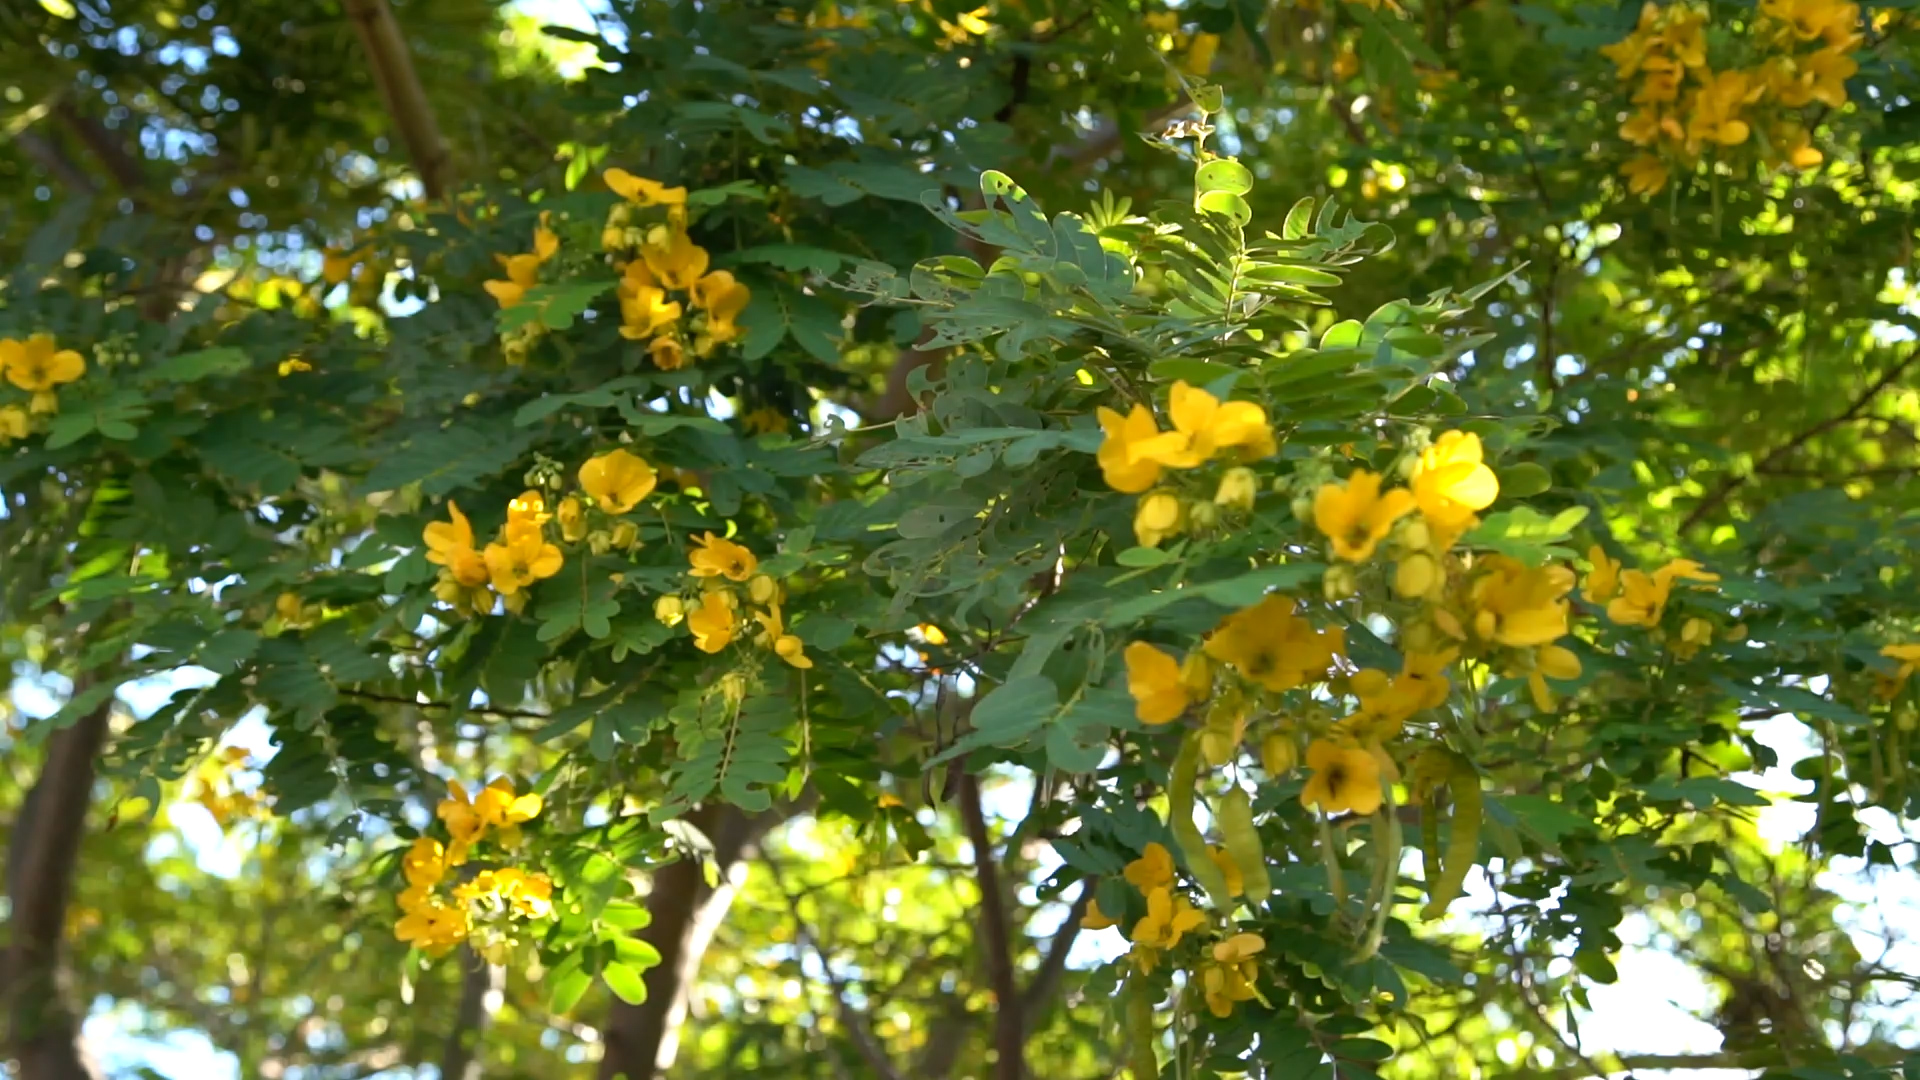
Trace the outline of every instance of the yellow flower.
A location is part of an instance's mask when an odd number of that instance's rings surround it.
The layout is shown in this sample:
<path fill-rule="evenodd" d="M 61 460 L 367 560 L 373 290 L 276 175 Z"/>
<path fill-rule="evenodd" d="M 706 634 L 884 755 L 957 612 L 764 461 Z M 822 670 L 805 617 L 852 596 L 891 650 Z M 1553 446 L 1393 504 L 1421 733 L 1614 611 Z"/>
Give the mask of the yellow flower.
<path fill-rule="evenodd" d="M 509 502 L 504 532 L 510 539 L 539 534 L 544 524 L 552 516 L 546 511 L 544 495 L 539 490 L 529 489 Z"/>
<path fill-rule="evenodd" d="M 705 593 L 699 606 L 687 616 L 688 625 L 693 634 L 695 647 L 708 654 L 718 653 L 733 640 L 736 627 L 734 611 L 722 592 L 713 591 Z"/>
<path fill-rule="evenodd" d="M 1181 499 L 1171 492 L 1160 491 L 1143 496 L 1139 501 L 1134 522 L 1136 540 L 1141 546 L 1155 547 L 1164 540 L 1183 531 L 1186 524 L 1186 508 Z"/>
<path fill-rule="evenodd" d="M 810 669 L 814 662 L 804 654 L 804 642 L 798 637 L 785 631 L 782 614 L 777 604 L 772 604 L 763 612 L 756 612 L 754 617 L 761 625 L 763 629 L 757 640 L 761 644 L 771 648 L 783 661 L 798 669 Z"/>
<path fill-rule="evenodd" d="M 496 885 L 500 896 L 507 900 L 516 913 L 528 918 L 543 918 L 551 914 L 552 881 L 545 873 L 524 871 L 509 867 L 495 871 Z"/>
<path fill-rule="evenodd" d="M 1846 42 L 1857 34 L 1861 8 L 1855 3 L 1838 3 L 1833 0 L 1762 0 L 1760 7 L 1763 14 L 1784 24 L 1787 32 L 1800 41 L 1810 41 L 1821 37 L 1836 45 Z"/>
<path fill-rule="evenodd" d="M 16 406 L 8 406 L 0 407 L 0 446 L 10 441 L 25 438 L 29 432 L 30 417 L 27 411 Z"/>
<path fill-rule="evenodd" d="M 1896 669 L 1892 675 L 1876 674 L 1875 691 L 1881 698 L 1890 700 L 1896 697 L 1906 682 L 1920 667 L 1920 643 L 1885 645 L 1880 651 L 1881 656 L 1897 662 Z"/>
<path fill-rule="evenodd" d="M 777 409 L 768 406 L 761 406 L 744 414 L 741 419 L 743 427 L 752 434 L 784 434 L 789 430 L 790 424 L 788 416 Z"/>
<path fill-rule="evenodd" d="M 1713 630 L 1712 623 L 1701 617 L 1689 617 L 1682 625 L 1678 640 L 1671 644 L 1672 650 L 1677 657 L 1683 660 L 1690 659 L 1707 645 L 1711 643 Z"/>
<path fill-rule="evenodd" d="M 1192 702 L 1189 692 L 1181 677 L 1180 665 L 1168 654 L 1149 644 L 1137 641 L 1129 644 L 1123 653 L 1127 668 L 1129 692 L 1136 702 L 1136 716 L 1143 723 L 1155 725 L 1168 723 L 1178 718 Z"/>
<path fill-rule="evenodd" d="M 1202 32 L 1195 34 L 1184 63 L 1184 67 L 1189 75 L 1203 77 L 1209 73 L 1220 44 L 1220 37 L 1215 34 Z"/>
<path fill-rule="evenodd" d="M 621 335 L 631 340 L 646 340 L 671 325 L 683 315 L 680 302 L 668 299 L 666 291 L 657 284 L 644 262 L 635 259 L 626 265 L 616 291 L 622 314 Z"/>
<path fill-rule="evenodd" d="M 1251 962 L 1229 965 L 1214 963 L 1204 965 L 1201 972 L 1201 987 L 1209 1010 L 1214 1016 L 1224 1019 L 1230 1017 L 1235 1003 L 1254 999 L 1257 995 L 1248 969 L 1257 970 Z"/>
<path fill-rule="evenodd" d="M 1634 158 L 1621 168 L 1621 173 L 1627 177 L 1630 194 L 1652 195 L 1663 189 L 1669 180 L 1670 170 L 1667 163 L 1656 157 L 1644 154 Z"/>
<path fill-rule="evenodd" d="M 1361 747 L 1341 744 L 1320 738 L 1309 745 L 1305 761 L 1313 773 L 1300 796 L 1303 806 L 1320 808 L 1323 813 L 1330 815 L 1348 812 L 1364 816 L 1374 813 L 1382 803 L 1383 797 L 1380 782 L 1380 763 L 1372 753 Z"/>
<path fill-rule="evenodd" d="M 692 576 L 703 578 L 722 576 L 736 582 L 744 582 L 753 576 L 758 566 L 756 557 L 743 546 L 709 532 L 695 539 L 697 547 L 688 553 Z"/>
<path fill-rule="evenodd" d="M 506 278 L 483 281 L 483 288 L 496 299 L 502 309 L 507 309 L 517 306 L 522 300 L 526 292 L 538 284 L 538 269 L 543 260 L 537 254 L 517 254 L 512 256 L 496 255 L 497 259 L 506 271 Z"/>
<path fill-rule="evenodd" d="M 1214 505 L 1249 513 L 1253 508 L 1258 492 L 1258 476 L 1250 469 L 1242 465 L 1230 469 L 1223 475 L 1213 500 Z"/>
<path fill-rule="evenodd" d="M 1621 575 L 1622 593 L 1607 605 L 1608 617 L 1616 624 L 1653 628 L 1660 623 L 1674 583 L 1678 580 L 1692 580 L 1708 583 L 1718 582 L 1720 576 L 1703 570 L 1696 561 L 1674 560 L 1650 574 L 1638 570 L 1627 570 Z"/>
<path fill-rule="evenodd" d="M 1424 552 L 1413 552 L 1403 556 L 1396 565 L 1393 583 L 1394 592 L 1403 598 L 1410 599 L 1430 597 L 1441 580 L 1439 565 L 1431 555 Z"/>
<path fill-rule="evenodd" d="M 1844 82 L 1858 72 L 1858 64 L 1842 49 L 1826 49 L 1788 61 L 1781 67 L 1782 76 L 1775 79 L 1774 88 L 1782 105 L 1798 107 L 1817 101 L 1835 109 L 1844 106 L 1849 99 Z"/>
<path fill-rule="evenodd" d="M 488 544 L 482 552 L 494 589 L 508 598 L 538 581 L 554 576 L 563 566 L 563 554 L 556 545 L 546 542 L 537 530 L 524 532 L 516 537 L 509 528 L 507 539 Z"/>
<path fill-rule="evenodd" d="M 650 242 L 642 252 L 647 267 L 667 289 L 688 290 L 707 272 L 710 254 L 679 229 L 670 229 L 656 242 Z"/>
<path fill-rule="evenodd" d="M 1597 605 L 1605 605 L 1616 595 L 1620 586 L 1621 563 L 1609 557 L 1599 544 L 1591 545 L 1588 555 L 1592 568 L 1587 575 L 1582 591 L 1583 598 L 1590 603 Z"/>
<path fill-rule="evenodd" d="M 561 500 L 556 509 L 556 518 L 563 540 L 569 543 L 575 543 L 585 538 L 588 533 L 588 526 L 582 501 L 577 496 L 569 495 Z"/>
<path fill-rule="evenodd" d="M 422 835 L 415 840 L 402 860 L 403 873 L 410 886 L 432 886 L 442 880 L 446 871 L 445 851 L 438 841 Z"/>
<path fill-rule="evenodd" d="M 1556 645 L 1545 645 L 1536 650 L 1533 668 L 1528 674 L 1529 689 L 1535 705 L 1543 712 L 1552 712 L 1556 707 L 1556 701 L 1545 679 L 1550 678 L 1563 681 L 1578 678 L 1583 669 L 1577 656 L 1566 648 Z"/>
<path fill-rule="evenodd" d="M 1260 755 L 1262 767 L 1270 777 L 1279 778 L 1288 775 L 1298 762 L 1299 752 L 1297 743 L 1290 733 L 1275 732 L 1267 735 L 1261 742 Z"/>
<path fill-rule="evenodd" d="M 578 473 L 579 485 L 608 513 L 618 515 L 628 513 L 656 488 L 657 476 L 650 463 L 622 447 L 591 458 L 580 466 Z"/>
<path fill-rule="evenodd" d="M 1750 134 L 1750 126 L 1738 116 L 1740 109 L 1755 99 L 1764 89 L 1764 85 L 1755 85 L 1744 71 L 1721 71 L 1693 93 L 1688 117 L 1687 132 L 1690 147 L 1707 141 L 1722 146 L 1735 146 L 1745 142 Z"/>
<path fill-rule="evenodd" d="M 475 795 L 473 803 L 474 811 L 483 828 L 510 829 L 536 817 L 544 806 L 541 796 L 535 793 L 515 796 L 511 780 L 505 777 L 498 777 Z"/>
<path fill-rule="evenodd" d="M 1529 567 L 1503 554 L 1484 558 L 1485 572 L 1473 582 L 1469 600 L 1474 608 L 1473 631 L 1481 639 L 1521 649 L 1549 643 L 1568 632 L 1570 604 L 1563 599 L 1574 587 L 1573 572 L 1564 566 Z"/>
<path fill-rule="evenodd" d="M 1143 449 L 1161 435 L 1151 412 L 1143 405 L 1136 404 L 1126 417 L 1102 405 L 1096 411 L 1105 436 L 1097 455 L 1106 482 L 1112 489 L 1125 493 L 1143 493 L 1159 481 L 1163 467 L 1159 461 L 1143 453 Z"/>
<path fill-rule="evenodd" d="M 436 815 L 446 826 L 452 841 L 446 851 L 446 865 L 451 866 L 463 865 L 466 861 L 468 849 L 484 833 L 485 825 L 478 816 L 465 790 L 457 780 L 448 783 L 449 795 L 436 806 Z"/>
<path fill-rule="evenodd" d="M 1183 935 L 1203 925 L 1205 921 L 1204 914 L 1193 908 L 1184 896 L 1175 896 L 1167 886 L 1160 886 L 1146 892 L 1148 914 L 1136 923 L 1131 938 L 1135 943 L 1154 949 L 1170 949 L 1177 946 Z"/>
<path fill-rule="evenodd" d="M 666 334 L 653 338 L 649 346 L 649 355 L 656 368 L 665 371 L 673 371 L 686 367 L 689 362 L 684 344 L 677 338 Z"/>
<path fill-rule="evenodd" d="M 1398 519 L 1415 509 L 1415 496 L 1402 488 L 1380 493 L 1381 476 L 1364 469 L 1357 469 L 1345 484 L 1329 483 L 1319 488 L 1314 497 L 1313 510 L 1316 527 L 1329 538 L 1336 557 L 1355 563 L 1367 561 Z"/>
<path fill-rule="evenodd" d="M 1298 688 L 1313 676 L 1323 675 L 1336 656 L 1344 651 L 1344 634 L 1338 627 L 1318 631 L 1294 613 L 1294 601 L 1278 594 L 1270 594 L 1258 604 L 1226 617 L 1209 637 L 1204 646 L 1207 655 L 1233 666 L 1244 676 L 1275 692 Z"/>
<path fill-rule="evenodd" d="M 1117 926 L 1118 922 L 1102 912 L 1096 899 L 1090 899 L 1087 910 L 1079 924 L 1082 929 L 1097 931 Z"/>
<path fill-rule="evenodd" d="M 1169 849 L 1157 842 L 1148 842 L 1139 858 L 1127 864 L 1123 872 L 1123 877 L 1144 895 L 1157 888 L 1162 888 L 1171 884 L 1174 877 L 1174 865 Z"/>
<path fill-rule="evenodd" d="M 1166 466 L 1188 469 L 1200 465 L 1223 451 L 1236 451 L 1244 461 L 1270 456 L 1278 450 L 1263 408 L 1251 402 L 1222 402 L 1207 391 L 1193 387 L 1183 380 L 1175 383 L 1169 395 L 1169 413 L 1176 429 L 1141 447 L 1139 452 L 1154 457 Z"/>
<path fill-rule="evenodd" d="M 55 339 L 49 334 L 35 334 L 24 340 L 0 339 L 0 370 L 14 386 L 33 395 L 30 405 L 31 411 L 37 413 L 57 411 L 56 388 L 79 379 L 85 373 L 85 360 L 78 351 L 57 349 Z"/>
<path fill-rule="evenodd" d="M 661 205 L 675 206 L 686 204 L 687 191 L 685 187 L 667 187 L 659 182 L 635 175 L 617 166 L 604 170 L 603 178 L 610 189 L 623 198 L 642 207 Z"/>
<path fill-rule="evenodd" d="M 1214 945 L 1212 951 L 1214 961 L 1225 964 L 1238 964 L 1246 961 L 1264 950 L 1264 941 L 1259 935 L 1251 933 L 1238 933 Z"/>
<path fill-rule="evenodd" d="M 395 938 L 433 956 L 443 955 L 465 939 L 470 929 L 469 917 L 464 909 L 450 906 L 437 901 L 432 901 L 405 915 L 396 923 Z"/>
<path fill-rule="evenodd" d="M 1483 447 L 1478 435 L 1468 432 L 1446 432 L 1421 454 L 1414 467 L 1410 480 L 1415 500 L 1434 537 L 1436 548 L 1443 551 L 1476 522 L 1476 513 L 1492 504 L 1498 496 L 1498 480 L 1483 462 Z"/>
<path fill-rule="evenodd" d="M 1244 876 L 1241 869 L 1228 852 L 1224 848 L 1209 846 L 1207 853 L 1209 858 L 1220 871 L 1227 885 L 1229 897 L 1244 895 Z"/>
<path fill-rule="evenodd" d="M 708 318 L 706 333 L 718 342 L 731 341 L 739 335 L 739 330 L 734 321 L 750 302 L 750 291 L 745 285 L 738 283 L 730 272 L 718 269 L 701 277 L 689 290 L 692 303 L 707 312 Z"/>

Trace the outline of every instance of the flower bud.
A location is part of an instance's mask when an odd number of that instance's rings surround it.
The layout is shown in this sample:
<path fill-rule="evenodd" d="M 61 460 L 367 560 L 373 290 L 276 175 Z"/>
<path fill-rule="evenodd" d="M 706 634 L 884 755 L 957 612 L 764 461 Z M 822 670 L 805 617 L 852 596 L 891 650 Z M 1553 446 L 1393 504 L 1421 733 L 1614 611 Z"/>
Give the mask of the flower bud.
<path fill-rule="evenodd" d="M 1156 547 L 1163 540 L 1178 534 L 1184 529 L 1185 508 L 1178 496 L 1170 492 L 1158 491 L 1143 496 L 1139 502 L 1134 525 L 1137 541 L 1141 546 Z"/>
<path fill-rule="evenodd" d="M 1298 745 L 1290 734 L 1275 732 L 1267 735 L 1261 743 L 1260 756 L 1263 768 L 1271 778 L 1282 778 L 1293 770 L 1298 761 Z"/>
<path fill-rule="evenodd" d="M 590 532 L 586 538 L 590 549 L 594 555 L 604 555 L 612 548 L 612 534 L 606 529 L 595 529 Z"/>
<path fill-rule="evenodd" d="M 1347 564 L 1341 563 L 1328 568 L 1323 578 L 1323 587 L 1325 598 L 1330 602 L 1338 602 L 1354 595 L 1357 591 L 1357 576 L 1353 567 Z"/>
<path fill-rule="evenodd" d="M 685 605 L 679 596 L 670 594 L 659 597 L 654 604 L 653 612 L 656 619 L 663 624 L 670 627 L 678 625 L 685 617 Z"/>
<path fill-rule="evenodd" d="M 756 604 L 767 605 L 776 602 L 779 594 L 779 585 L 767 574 L 758 574 L 749 580 L 747 588 L 750 599 Z"/>
<path fill-rule="evenodd" d="M 1394 591 L 1404 599 L 1415 599 L 1428 596 L 1436 582 L 1438 573 L 1434 560 L 1426 553 L 1413 553 L 1403 557 L 1397 565 L 1394 578 Z"/>
<path fill-rule="evenodd" d="M 586 536 L 588 530 L 583 507 L 578 497 L 571 495 L 561 500 L 556 510 L 556 516 L 563 539 L 568 542 L 578 542 Z"/>
<path fill-rule="evenodd" d="M 639 526 L 631 521 L 622 520 L 615 524 L 610 537 L 611 543 L 614 548 L 622 550 L 632 550 L 640 545 Z"/>
<path fill-rule="evenodd" d="M 1208 502 L 1196 502 L 1187 507 L 1188 513 L 1188 523 L 1194 530 L 1208 530 L 1218 523 L 1220 511 L 1215 504 Z"/>
<path fill-rule="evenodd" d="M 1216 506 L 1241 512 L 1249 512 L 1253 507 L 1258 491 L 1258 477 L 1250 468 L 1239 466 L 1228 470 L 1223 476 L 1216 491 L 1213 502 Z"/>

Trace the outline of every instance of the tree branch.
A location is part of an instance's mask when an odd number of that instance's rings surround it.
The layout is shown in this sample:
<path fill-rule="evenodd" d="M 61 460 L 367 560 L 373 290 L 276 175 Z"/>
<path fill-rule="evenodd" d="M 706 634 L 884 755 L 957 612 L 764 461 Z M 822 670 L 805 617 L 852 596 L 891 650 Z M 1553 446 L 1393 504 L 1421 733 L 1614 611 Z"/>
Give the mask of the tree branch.
<path fill-rule="evenodd" d="M 850 1039 L 869 1068 L 883 1080 L 904 1080 L 866 1024 L 865 1020 L 847 999 L 845 985 L 835 970 L 833 963 L 810 930 L 800 910 L 798 897 L 787 888 L 778 861 L 763 851 L 761 857 L 768 868 L 776 888 L 784 897 L 795 926 L 796 941 L 814 953 L 828 982 L 836 1004 L 836 1012 Z"/>
<path fill-rule="evenodd" d="M 985 820 L 978 778 L 969 772 L 961 778 L 959 807 L 973 853 L 977 883 L 982 896 L 980 921 L 981 941 L 995 1003 L 995 1080 L 1022 1080 L 1024 1073 L 1024 1036 L 1022 1011 L 1015 977 L 1011 935 L 992 840 Z"/>
<path fill-rule="evenodd" d="M 1071 906 L 1064 921 L 1053 936 L 1041 965 L 1020 997 L 1020 1013 L 1033 1020 L 1048 1006 L 1064 975 L 1068 956 L 1081 930 L 1081 923 L 1093 898 L 1099 879 L 1090 877 L 1084 881 L 1080 892 Z"/>
<path fill-rule="evenodd" d="M 405 39 L 385 0 L 344 0 L 346 11 L 360 37 L 377 85 L 429 201 L 438 201 L 445 198 L 452 176 L 452 156 L 413 64 Z"/>
<path fill-rule="evenodd" d="M 1903 360 L 1892 366 L 1858 395 L 1843 412 L 1800 433 L 1768 454 L 1748 473 L 1729 476 L 1700 502 L 1682 522 L 1678 531 L 1683 534 L 1724 503 L 1741 486 L 1753 476 L 1768 472 L 1782 459 L 1803 447 L 1814 438 L 1856 419 L 1870 406 L 1880 393 L 1895 382 L 1920 359 L 1920 348 L 1916 348 Z"/>

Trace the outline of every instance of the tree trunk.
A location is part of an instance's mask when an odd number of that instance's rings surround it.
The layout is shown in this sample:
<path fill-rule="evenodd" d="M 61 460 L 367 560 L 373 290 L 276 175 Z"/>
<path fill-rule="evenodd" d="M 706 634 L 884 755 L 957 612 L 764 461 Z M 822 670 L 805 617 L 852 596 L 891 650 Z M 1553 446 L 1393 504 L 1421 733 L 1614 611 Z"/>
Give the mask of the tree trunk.
<path fill-rule="evenodd" d="M 638 1006 L 614 1000 L 605 1029 L 606 1051 L 599 1068 L 599 1080 L 656 1080 L 674 1061 L 691 989 L 703 955 L 745 878 L 744 852 L 788 814 L 778 810 L 751 817 L 730 805 L 703 805 L 685 818 L 710 838 L 721 874 L 718 888 L 707 887 L 700 860 L 684 858 L 655 872 L 647 905 L 653 921 L 637 935 L 658 950 L 662 962 L 644 974 L 647 1000 Z"/>
<path fill-rule="evenodd" d="M 18 1080 L 99 1080 L 99 1072 L 80 1044 L 79 1020 L 70 1000 L 61 955 L 67 912 L 95 776 L 95 761 L 105 740 L 113 698 L 109 698 L 73 724 L 48 736 L 46 758 L 39 777 L 23 804 L 12 831 L 8 861 L 9 937 L 4 968 L 0 970 L 0 998 L 6 1002 L 9 1025 L 8 1051 L 19 1062 Z"/>
<path fill-rule="evenodd" d="M 462 975 L 462 991 L 454 1026 L 448 1037 L 440 1067 L 440 1080 L 481 1080 L 485 1063 L 477 1049 L 500 1004 L 504 986 L 505 970 L 500 965 L 489 964 L 470 947 L 463 947 L 458 954 Z"/>

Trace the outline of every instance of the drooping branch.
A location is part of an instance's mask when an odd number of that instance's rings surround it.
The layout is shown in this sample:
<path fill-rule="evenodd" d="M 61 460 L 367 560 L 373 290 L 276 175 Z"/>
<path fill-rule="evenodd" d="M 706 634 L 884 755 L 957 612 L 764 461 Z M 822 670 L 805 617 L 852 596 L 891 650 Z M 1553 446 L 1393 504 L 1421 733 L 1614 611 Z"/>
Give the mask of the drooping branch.
<path fill-rule="evenodd" d="M 453 160 L 451 151 L 422 86 L 403 35 L 386 0 L 345 0 L 345 9 L 361 39 L 376 82 L 429 201 L 444 199 L 451 182 Z"/>
<path fill-rule="evenodd" d="M 100 1073 L 79 1042 L 79 1027 L 65 984 L 61 953 L 66 917 L 96 773 L 96 759 L 105 741 L 113 698 L 109 697 L 70 726 L 49 736 L 44 765 L 16 820 L 9 842 L 8 882 L 10 940 L 0 978 L 0 997 L 8 1007 L 8 1048 L 19 1063 L 18 1080 L 98 1080 Z M 84 681 L 74 691 L 84 692 Z"/>
<path fill-rule="evenodd" d="M 962 777 L 959 802 L 961 815 L 972 848 L 978 887 L 981 893 L 981 946 L 985 953 L 989 979 L 995 1002 L 994 1046 L 996 1051 L 995 1080 L 1021 1080 L 1024 1075 L 1024 1034 L 1021 998 L 1017 987 L 1010 927 L 994 847 L 984 816 L 978 778 L 970 772 Z"/>

